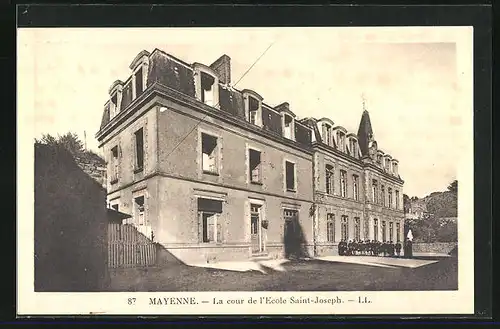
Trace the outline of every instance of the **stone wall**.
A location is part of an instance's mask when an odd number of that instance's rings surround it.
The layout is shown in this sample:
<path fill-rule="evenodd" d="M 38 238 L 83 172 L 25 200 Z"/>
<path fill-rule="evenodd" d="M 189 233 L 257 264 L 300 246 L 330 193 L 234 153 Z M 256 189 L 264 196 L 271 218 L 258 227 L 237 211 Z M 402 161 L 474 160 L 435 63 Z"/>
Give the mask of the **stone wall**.
<path fill-rule="evenodd" d="M 35 209 L 34 213 L 35 291 L 66 291 L 77 292 L 101 291 L 109 284 L 107 268 L 107 216 L 105 204 L 105 190 L 78 167 L 72 155 L 65 149 L 51 146 L 35 144 L 35 170 L 34 175 Z"/>
<path fill-rule="evenodd" d="M 75 157 L 74 155 L 75 161 L 82 170 L 88 175 L 100 184 L 101 186 L 106 187 L 106 167 L 105 160 L 101 158 L 97 155 L 92 153 L 86 153 L 80 156 L 77 155 Z"/>

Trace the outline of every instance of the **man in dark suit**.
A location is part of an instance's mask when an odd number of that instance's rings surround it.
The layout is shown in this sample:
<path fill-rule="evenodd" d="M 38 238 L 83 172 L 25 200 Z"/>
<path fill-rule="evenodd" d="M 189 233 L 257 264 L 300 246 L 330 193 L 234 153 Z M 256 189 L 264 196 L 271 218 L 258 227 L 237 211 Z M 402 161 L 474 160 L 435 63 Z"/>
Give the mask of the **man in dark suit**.
<path fill-rule="evenodd" d="M 400 242 L 401 241 L 398 241 L 395 246 L 395 250 L 398 257 L 400 257 L 401 250 L 402 246 Z"/>
<path fill-rule="evenodd" d="M 344 246 L 343 242 L 344 244 L 343 240 L 339 242 L 338 247 L 338 252 L 339 256 L 343 256 L 344 254 Z"/>

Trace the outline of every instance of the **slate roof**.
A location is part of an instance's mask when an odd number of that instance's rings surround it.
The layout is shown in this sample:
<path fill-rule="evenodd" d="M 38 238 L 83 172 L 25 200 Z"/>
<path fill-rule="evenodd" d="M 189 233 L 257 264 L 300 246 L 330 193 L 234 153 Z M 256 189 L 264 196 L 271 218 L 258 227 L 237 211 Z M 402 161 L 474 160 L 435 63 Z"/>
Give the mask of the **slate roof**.
<path fill-rule="evenodd" d="M 364 109 L 361 119 L 358 131 L 358 140 L 359 146 L 363 156 L 367 155 L 368 153 L 368 148 L 369 150 L 368 144 L 370 140 L 373 136 L 373 132 L 371 123 L 368 111 Z"/>

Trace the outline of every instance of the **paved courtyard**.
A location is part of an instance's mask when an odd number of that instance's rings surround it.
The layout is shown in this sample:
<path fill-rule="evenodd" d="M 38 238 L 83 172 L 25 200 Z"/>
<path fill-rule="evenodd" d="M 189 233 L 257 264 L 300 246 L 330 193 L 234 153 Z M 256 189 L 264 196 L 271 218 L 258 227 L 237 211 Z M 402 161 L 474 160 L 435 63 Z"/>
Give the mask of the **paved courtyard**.
<path fill-rule="evenodd" d="M 363 256 L 332 256 L 299 261 L 275 260 L 255 262 L 225 262 L 213 264 L 174 265 L 170 267 L 133 270 L 119 270 L 112 277 L 111 291 L 374 291 L 387 290 L 391 291 L 402 290 L 454 290 L 458 288 L 457 257 L 441 256 L 418 256 L 413 259 Z"/>

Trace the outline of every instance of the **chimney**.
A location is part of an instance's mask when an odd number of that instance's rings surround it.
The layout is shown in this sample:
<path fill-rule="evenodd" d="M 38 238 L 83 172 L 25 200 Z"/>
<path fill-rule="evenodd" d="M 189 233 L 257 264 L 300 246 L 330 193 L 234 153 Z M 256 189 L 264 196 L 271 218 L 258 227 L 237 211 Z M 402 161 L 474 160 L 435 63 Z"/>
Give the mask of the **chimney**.
<path fill-rule="evenodd" d="M 213 63 L 210 66 L 217 74 L 219 78 L 219 81 L 224 84 L 230 84 L 231 82 L 231 68 L 230 61 L 231 61 L 230 57 L 224 54 L 218 59 Z"/>

